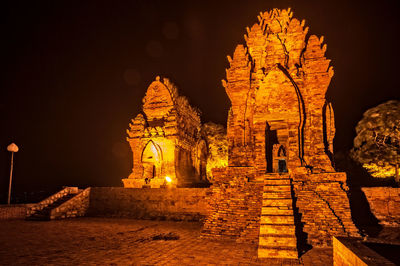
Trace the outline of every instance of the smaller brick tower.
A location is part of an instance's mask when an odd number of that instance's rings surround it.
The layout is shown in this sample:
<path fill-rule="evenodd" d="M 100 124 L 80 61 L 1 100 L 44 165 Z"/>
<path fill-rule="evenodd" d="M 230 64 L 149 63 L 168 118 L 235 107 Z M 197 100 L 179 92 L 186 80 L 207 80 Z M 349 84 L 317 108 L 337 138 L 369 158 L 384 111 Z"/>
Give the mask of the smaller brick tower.
<path fill-rule="evenodd" d="M 134 120 L 133 118 L 129 129 L 127 130 L 128 136 L 127 140 L 131 147 L 133 154 L 133 168 L 131 173 L 128 178 L 123 179 L 124 187 L 137 188 L 146 187 L 157 188 L 167 185 L 175 187 L 178 186 L 184 187 L 189 186 L 206 181 L 206 168 L 207 148 L 206 143 L 200 136 L 200 112 L 191 106 L 186 98 L 178 95 L 178 91 L 174 84 L 170 82 L 167 78 L 162 79 L 158 77 L 150 85 L 143 100 L 143 113 L 138 114 Z"/>

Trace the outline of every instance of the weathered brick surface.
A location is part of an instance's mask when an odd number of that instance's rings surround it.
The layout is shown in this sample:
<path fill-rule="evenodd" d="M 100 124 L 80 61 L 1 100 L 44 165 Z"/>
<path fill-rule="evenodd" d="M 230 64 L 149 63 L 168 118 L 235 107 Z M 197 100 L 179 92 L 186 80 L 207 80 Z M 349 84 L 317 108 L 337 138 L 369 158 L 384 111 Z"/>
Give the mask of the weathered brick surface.
<path fill-rule="evenodd" d="M 131 147 L 133 154 L 133 168 L 131 173 L 128 178 L 123 179 L 124 187 L 133 188 L 139 188 L 146 186 L 153 188 L 159 188 L 167 184 L 166 177 L 169 177 L 172 182 L 167 185 L 172 187 L 181 186 L 188 186 L 206 181 L 206 166 L 207 148 L 206 143 L 200 134 L 200 112 L 191 106 L 185 97 L 179 95 L 176 86 L 166 78 L 157 77 L 150 85 L 143 100 L 143 112 L 139 114 L 133 119 L 127 132 L 129 137 L 127 139 Z"/>
<path fill-rule="evenodd" d="M 206 198 L 211 192 L 209 188 L 171 188 L 167 189 L 161 188 L 143 188 L 139 189 L 133 188 L 101 187 L 92 187 L 90 194 L 90 206 L 88 212 L 88 216 L 101 216 L 124 217 L 130 217 L 140 219 L 156 219 L 179 220 L 203 220 L 205 216 L 209 213 L 209 208 Z"/>
<path fill-rule="evenodd" d="M 344 173 L 330 174 L 330 178 L 337 176 L 338 180 L 336 182 L 325 178 L 323 174 L 315 174 L 322 181 L 304 181 L 297 179 L 293 184 L 296 200 L 296 205 L 299 209 L 299 213 L 301 216 L 301 222 L 304 223 L 303 230 L 308 235 L 307 242 L 314 246 L 332 246 L 332 236 L 358 236 L 358 230 L 353 223 L 351 213 L 349 202 L 346 191 L 343 187 L 344 183 L 340 181 L 345 177 Z M 309 177 L 303 177 L 306 179 Z"/>
<path fill-rule="evenodd" d="M 203 235 L 207 237 L 220 238 L 229 237 L 237 239 L 238 242 L 258 243 L 262 199 L 263 183 L 259 183 L 250 181 L 251 177 L 248 173 L 252 170 L 244 167 L 231 167 L 227 169 L 214 169 L 213 174 L 215 182 L 212 188 L 212 195 L 209 199 L 210 209 L 210 214 L 207 218 L 203 230 Z"/>
<path fill-rule="evenodd" d="M 362 188 L 362 192 L 363 191 L 368 201 L 370 208 L 372 212 L 382 225 L 389 226 L 400 226 L 400 188 L 380 187 L 372 187 L 370 188 Z"/>

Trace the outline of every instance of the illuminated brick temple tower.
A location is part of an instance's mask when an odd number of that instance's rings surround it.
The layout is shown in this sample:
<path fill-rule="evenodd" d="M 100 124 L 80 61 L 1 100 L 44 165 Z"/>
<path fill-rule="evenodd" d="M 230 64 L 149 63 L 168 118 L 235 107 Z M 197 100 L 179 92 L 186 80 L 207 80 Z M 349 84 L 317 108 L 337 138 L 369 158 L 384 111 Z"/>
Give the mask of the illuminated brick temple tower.
<path fill-rule="evenodd" d="M 228 115 L 228 167 L 214 170 L 213 196 L 210 201 L 211 213 L 204 224 L 203 235 L 212 237 L 225 236 L 236 238 L 238 242 L 255 242 L 259 244 L 259 257 L 282 258 L 297 258 L 306 245 L 321 246 L 330 245 L 332 235 L 355 236 L 359 233 L 352 221 L 349 203 L 346 192 L 346 174 L 336 172 L 332 166 L 333 140 L 335 133 L 333 109 L 324 96 L 334 73 L 329 61 L 325 56 L 327 46 L 323 44 L 323 38 L 308 34 L 308 28 L 303 27 L 305 23 L 293 18 L 291 10 L 274 10 L 259 14 L 258 22 L 248 29 L 245 37 L 246 45 L 237 45 L 232 58 L 228 56 L 230 66 L 226 71 L 226 80 L 222 81 L 232 105 Z"/>
<path fill-rule="evenodd" d="M 157 77 L 150 85 L 143 100 L 143 113 L 138 114 L 132 121 L 130 127 L 127 131 L 128 135 L 127 139 L 131 147 L 133 154 L 133 167 L 132 172 L 129 177 L 122 180 L 125 188 L 140 188 L 145 187 L 158 188 L 166 185 L 174 187 L 192 186 L 206 181 L 206 170 L 207 148 L 206 143 L 200 136 L 200 130 L 201 124 L 199 111 L 191 106 L 185 97 L 179 95 L 176 86 L 166 78 Z"/>

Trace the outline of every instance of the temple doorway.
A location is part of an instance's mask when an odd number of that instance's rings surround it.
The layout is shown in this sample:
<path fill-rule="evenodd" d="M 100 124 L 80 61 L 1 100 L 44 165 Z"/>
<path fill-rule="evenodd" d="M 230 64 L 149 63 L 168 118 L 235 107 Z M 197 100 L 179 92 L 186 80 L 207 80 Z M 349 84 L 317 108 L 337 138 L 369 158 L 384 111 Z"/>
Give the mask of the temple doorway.
<path fill-rule="evenodd" d="M 277 130 L 271 130 L 270 126 L 267 121 L 266 125 L 265 134 L 265 148 L 266 168 L 266 172 L 269 173 L 274 172 L 273 165 L 274 157 L 273 155 L 274 145 L 279 144 L 278 138 L 277 135 Z"/>
<path fill-rule="evenodd" d="M 286 173 L 287 171 L 286 160 L 284 159 L 279 159 L 278 162 L 278 172 L 281 173 Z"/>
<path fill-rule="evenodd" d="M 146 180 L 150 181 L 150 180 L 159 176 L 160 176 L 160 174 L 161 158 L 160 153 L 155 144 L 151 141 L 150 140 L 144 149 L 142 154 L 143 176 Z"/>
<path fill-rule="evenodd" d="M 287 164 L 286 157 L 287 159 L 286 151 L 285 147 L 282 145 L 277 145 L 276 147 L 280 146 L 279 147 L 276 156 L 277 163 L 276 170 L 279 173 L 288 173 Z"/>

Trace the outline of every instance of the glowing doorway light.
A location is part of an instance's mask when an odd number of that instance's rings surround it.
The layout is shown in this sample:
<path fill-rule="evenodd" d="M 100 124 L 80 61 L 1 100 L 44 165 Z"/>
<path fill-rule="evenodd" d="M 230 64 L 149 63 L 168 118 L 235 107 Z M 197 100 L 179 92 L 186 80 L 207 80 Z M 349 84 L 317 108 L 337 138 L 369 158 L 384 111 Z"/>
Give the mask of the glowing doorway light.
<path fill-rule="evenodd" d="M 171 183 L 172 181 L 172 179 L 168 176 L 166 176 L 165 179 L 168 183 Z"/>

